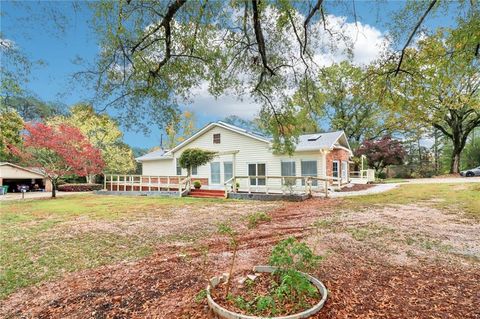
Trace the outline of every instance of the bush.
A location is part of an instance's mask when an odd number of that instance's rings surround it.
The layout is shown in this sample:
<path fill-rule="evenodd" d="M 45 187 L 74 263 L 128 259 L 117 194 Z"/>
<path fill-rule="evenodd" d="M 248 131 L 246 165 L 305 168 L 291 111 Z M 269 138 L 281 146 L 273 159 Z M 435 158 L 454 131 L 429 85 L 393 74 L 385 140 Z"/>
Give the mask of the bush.
<path fill-rule="evenodd" d="M 384 172 L 381 172 L 377 173 L 377 178 L 382 179 L 386 179 L 387 177 L 386 173 Z"/>
<path fill-rule="evenodd" d="M 58 191 L 71 192 L 86 192 L 90 191 L 101 190 L 104 186 L 100 184 L 62 184 L 64 185 L 60 185 L 57 187 Z"/>
<path fill-rule="evenodd" d="M 200 181 L 197 180 L 193 182 L 194 187 L 199 189 L 200 187 L 201 189 L 201 185 L 202 186 Z"/>

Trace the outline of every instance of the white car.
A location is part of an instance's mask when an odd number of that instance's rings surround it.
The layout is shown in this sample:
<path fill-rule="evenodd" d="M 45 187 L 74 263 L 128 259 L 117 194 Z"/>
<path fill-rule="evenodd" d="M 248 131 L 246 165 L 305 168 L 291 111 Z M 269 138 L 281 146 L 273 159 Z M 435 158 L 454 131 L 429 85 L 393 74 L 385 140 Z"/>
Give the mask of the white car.
<path fill-rule="evenodd" d="M 476 176 L 480 176 L 480 166 L 472 169 L 468 169 L 460 172 L 461 176 L 471 177 Z"/>

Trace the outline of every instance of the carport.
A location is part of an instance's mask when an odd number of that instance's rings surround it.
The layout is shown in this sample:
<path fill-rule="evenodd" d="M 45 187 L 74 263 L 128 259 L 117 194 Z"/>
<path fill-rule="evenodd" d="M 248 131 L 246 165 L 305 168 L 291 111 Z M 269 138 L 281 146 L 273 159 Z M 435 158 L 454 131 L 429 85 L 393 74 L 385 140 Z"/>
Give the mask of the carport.
<path fill-rule="evenodd" d="M 19 186 L 26 186 L 30 191 L 39 190 L 51 191 L 51 183 L 42 173 L 37 170 L 33 168 L 28 168 L 22 167 L 18 165 L 6 162 L 2 162 L 4 163 L 0 163 L 0 186 L 8 186 L 8 192 L 19 192 Z"/>

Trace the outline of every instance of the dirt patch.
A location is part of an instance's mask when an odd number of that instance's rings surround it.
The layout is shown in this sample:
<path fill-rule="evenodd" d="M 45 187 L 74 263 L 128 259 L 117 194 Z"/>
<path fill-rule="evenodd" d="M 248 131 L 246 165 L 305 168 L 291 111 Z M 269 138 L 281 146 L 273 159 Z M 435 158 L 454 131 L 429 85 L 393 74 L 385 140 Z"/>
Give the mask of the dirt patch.
<path fill-rule="evenodd" d="M 448 239 L 462 250 L 461 243 L 478 244 L 478 225 L 454 215 L 448 215 L 427 207 L 412 205 L 369 209 L 359 212 L 335 212 L 339 201 L 313 199 L 305 202 L 286 204 L 269 213 L 272 218 L 271 222 L 263 223 L 251 231 L 243 226 L 239 227 L 241 234 L 235 273 L 248 271 L 255 265 L 265 263 L 273 245 L 280 240 L 290 236 L 304 239 L 326 258 L 313 275 L 323 281 L 329 291 L 329 298 L 321 312 L 312 318 L 479 318 L 480 291 L 477 286 L 480 281 L 480 269 L 478 261 L 463 262 L 443 259 L 434 260 L 413 256 L 400 264 L 393 258 L 395 250 L 409 245 L 405 241 L 384 240 L 417 233 L 423 237 Z M 204 300 L 194 301 L 195 297 L 206 286 L 208 278 L 227 271 L 230 259 L 229 243 L 225 237 L 215 235 L 188 246 L 169 244 L 159 245 L 155 254 L 138 262 L 113 265 L 67 275 L 59 280 L 19 291 L 1 302 L 0 317 L 51 318 L 213 318 Z M 442 255 L 451 256 L 451 251 L 438 251 Z"/>
<path fill-rule="evenodd" d="M 376 186 L 377 185 L 369 184 L 354 184 L 350 186 L 348 185 L 340 189 L 339 192 L 353 192 L 366 190 L 372 188 Z"/>

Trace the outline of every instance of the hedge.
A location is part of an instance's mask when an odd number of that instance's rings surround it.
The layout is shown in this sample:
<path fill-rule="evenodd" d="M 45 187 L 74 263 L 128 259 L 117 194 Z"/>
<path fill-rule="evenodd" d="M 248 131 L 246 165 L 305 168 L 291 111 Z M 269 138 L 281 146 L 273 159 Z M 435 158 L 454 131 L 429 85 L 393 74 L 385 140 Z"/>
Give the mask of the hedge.
<path fill-rule="evenodd" d="M 56 188 L 60 191 L 69 192 L 85 192 L 97 190 L 101 190 L 104 186 L 100 184 L 62 184 L 64 185 L 60 185 Z"/>

